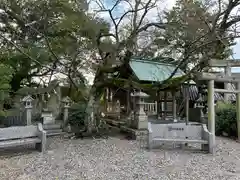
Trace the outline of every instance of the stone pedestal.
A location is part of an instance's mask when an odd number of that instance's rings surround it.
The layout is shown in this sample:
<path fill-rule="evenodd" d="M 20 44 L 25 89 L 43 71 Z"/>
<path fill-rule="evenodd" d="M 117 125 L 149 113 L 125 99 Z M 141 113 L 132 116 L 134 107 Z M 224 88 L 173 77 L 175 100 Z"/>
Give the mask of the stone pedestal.
<path fill-rule="evenodd" d="M 27 124 L 28 126 L 32 124 L 32 120 L 31 122 L 32 118 L 32 107 L 27 107 L 26 110 L 26 116 Z"/>
<path fill-rule="evenodd" d="M 134 113 L 132 110 L 126 120 L 127 122 L 126 123 L 127 127 L 132 127 L 132 123 L 134 120 Z"/>
<path fill-rule="evenodd" d="M 139 111 L 135 113 L 134 122 L 135 120 L 135 128 L 138 129 L 147 129 L 148 123 L 148 118 L 146 114 L 142 109 L 142 108 L 141 106 Z"/>
<path fill-rule="evenodd" d="M 135 101 L 134 103 L 136 104 L 135 106 L 134 113 L 134 117 L 132 127 L 138 129 L 147 129 L 148 127 L 148 118 L 145 112 L 144 111 L 144 98 L 148 97 L 149 96 L 145 93 L 141 92 L 138 92 L 131 95 L 134 97 Z"/>
<path fill-rule="evenodd" d="M 64 98 L 63 99 L 62 101 L 64 110 L 62 111 L 64 111 L 63 114 L 63 126 L 65 132 L 67 128 L 66 129 L 68 122 L 69 111 L 71 100 L 68 96 Z"/>
<path fill-rule="evenodd" d="M 121 110 L 121 105 L 119 100 L 117 100 L 115 106 L 115 112 L 117 115 L 117 119 L 120 120 L 121 116 L 120 118 Z"/>
<path fill-rule="evenodd" d="M 68 111 L 69 107 L 64 107 L 64 111 L 63 116 L 64 125 L 66 125 L 68 119 L 68 115 L 69 109 Z"/>
<path fill-rule="evenodd" d="M 53 115 L 51 111 L 44 110 L 46 111 L 43 111 L 41 116 L 43 119 L 43 124 L 54 124 L 55 122 L 55 117 L 54 119 Z"/>

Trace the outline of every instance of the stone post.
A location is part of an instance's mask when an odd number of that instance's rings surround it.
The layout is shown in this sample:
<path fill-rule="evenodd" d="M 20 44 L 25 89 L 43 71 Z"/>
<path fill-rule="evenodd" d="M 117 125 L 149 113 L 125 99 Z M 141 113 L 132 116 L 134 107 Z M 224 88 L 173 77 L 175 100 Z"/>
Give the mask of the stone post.
<path fill-rule="evenodd" d="M 194 106 L 196 106 L 194 107 L 200 110 L 201 117 L 200 118 L 200 122 L 204 124 L 206 124 L 205 120 L 205 116 L 203 112 L 204 105 L 203 104 L 204 101 L 202 96 L 200 93 L 200 96 L 198 100 L 196 102 Z"/>
<path fill-rule="evenodd" d="M 210 153 L 215 154 L 215 148 L 216 144 L 215 139 L 215 116 L 214 93 L 214 80 L 210 80 L 208 83 L 208 128 L 211 134 L 211 136 L 209 138 L 209 149 Z"/>
<path fill-rule="evenodd" d="M 34 99 L 29 95 L 27 96 L 25 96 L 22 100 L 23 104 L 24 103 L 26 111 L 26 122 L 27 126 L 32 124 L 31 119 L 32 121 L 32 109 L 33 105 L 32 107 L 32 102 Z"/>
<path fill-rule="evenodd" d="M 237 119 L 237 128 L 238 138 L 238 142 L 240 142 L 240 93 L 237 93 L 236 96 L 237 98 L 236 99 L 237 109 L 236 107 Z M 237 83 L 237 90 L 240 90 L 240 83 Z"/>
<path fill-rule="evenodd" d="M 135 112 L 131 111 L 128 116 L 127 119 L 127 127 L 130 127 L 131 128 L 134 121 L 134 113 Z"/>
<path fill-rule="evenodd" d="M 138 92 L 131 95 L 136 98 L 134 103 L 136 104 L 136 109 L 134 109 L 135 113 L 134 114 L 134 125 L 133 123 L 134 128 L 139 129 L 147 129 L 148 127 L 148 118 L 145 112 L 144 111 L 144 98 L 148 97 L 149 96 L 145 93 L 141 92 Z"/>
<path fill-rule="evenodd" d="M 64 108 L 63 117 L 63 126 L 66 127 L 67 123 L 69 110 L 71 101 L 71 100 L 68 96 L 64 98 L 63 97 L 62 103 L 63 101 L 63 110 Z"/>
<path fill-rule="evenodd" d="M 121 110 L 121 105 L 119 100 L 117 100 L 115 106 L 115 112 L 117 115 L 117 119 L 120 120 L 121 116 L 120 118 Z"/>
<path fill-rule="evenodd" d="M 231 75 L 231 68 L 229 64 L 227 64 L 227 65 L 224 69 L 226 77 L 230 77 Z M 230 98 L 231 94 L 227 93 L 224 93 L 224 101 L 227 102 L 231 99 Z M 231 90 L 231 83 L 227 82 L 225 82 L 224 85 L 224 89 Z"/>

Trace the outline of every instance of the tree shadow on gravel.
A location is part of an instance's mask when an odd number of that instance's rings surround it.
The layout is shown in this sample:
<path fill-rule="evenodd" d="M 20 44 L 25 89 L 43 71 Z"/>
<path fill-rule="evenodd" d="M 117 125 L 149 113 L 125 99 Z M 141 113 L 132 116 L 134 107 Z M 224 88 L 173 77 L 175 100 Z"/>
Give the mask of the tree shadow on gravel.
<path fill-rule="evenodd" d="M 29 145 L 27 146 L 21 146 L 9 148 L 6 148 L 0 149 L 0 159 L 14 157 L 19 156 L 26 155 L 34 153 L 41 153 L 36 150 L 34 145 Z"/>

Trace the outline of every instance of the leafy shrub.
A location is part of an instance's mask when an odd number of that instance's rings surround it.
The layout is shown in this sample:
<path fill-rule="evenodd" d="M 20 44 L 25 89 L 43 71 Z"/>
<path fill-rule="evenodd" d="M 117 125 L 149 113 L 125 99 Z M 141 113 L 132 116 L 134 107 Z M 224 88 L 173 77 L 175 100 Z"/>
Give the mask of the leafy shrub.
<path fill-rule="evenodd" d="M 70 125 L 75 128 L 79 129 L 83 129 L 85 126 L 85 120 L 86 112 L 87 102 L 83 101 L 81 102 L 79 102 L 72 105 L 69 110 L 69 116 L 68 120 Z"/>
<path fill-rule="evenodd" d="M 235 105 L 230 103 L 227 103 L 220 101 L 218 103 L 217 101 L 216 108 L 216 112 L 219 112 L 223 110 L 228 109 L 235 108 Z"/>
<path fill-rule="evenodd" d="M 73 104 L 69 110 L 69 116 L 68 121 L 71 126 L 71 129 L 77 138 L 90 137 L 88 136 L 94 137 L 92 136 L 99 137 L 108 137 L 108 125 L 107 127 L 105 120 L 104 122 L 100 116 L 96 116 L 95 123 L 96 123 L 93 129 L 89 132 L 87 130 L 88 126 L 87 128 L 86 116 L 88 115 L 86 111 L 88 103 L 87 101 L 83 101 L 81 102 L 80 102 Z"/>
<path fill-rule="evenodd" d="M 12 69 L 8 66 L 4 64 L 0 63 L 0 115 L 2 116 L 6 116 L 6 111 L 5 113 L 4 105 L 8 104 L 7 103 L 7 100 L 9 100 L 9 93 L 11 88 L 10 83 L 12 76 Z"/>
<path fill-rule="evenodd" d="M 223 133 L 227 133 L 228 136 L 233 137 L 237 137 L 237 123 L 236 110 L 236 106 L 232 104 L 222 103 L 223 102 L 216 104 L 216 135 L 222 135 Z"/>

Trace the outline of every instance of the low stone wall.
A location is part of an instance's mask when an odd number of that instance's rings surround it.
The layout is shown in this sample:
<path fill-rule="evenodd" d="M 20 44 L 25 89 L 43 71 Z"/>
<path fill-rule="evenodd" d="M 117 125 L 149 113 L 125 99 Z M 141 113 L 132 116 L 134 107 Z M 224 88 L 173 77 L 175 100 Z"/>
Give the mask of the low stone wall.
<path fill-rule="evenodd" d="M 127 126 L 126 121 L 122 121 L 110 119 L 104 119 L 108 125 L 109 124 L 110 126 L 114 126 L 114 127 L 119 129 L 119 132 L 125 133 L 130 139 L 139 141 L 141 147 L 147 147 L 148 134 L 148 130 L 146 129 L 136 129 L 128 127 L 128 124 Z"/>

